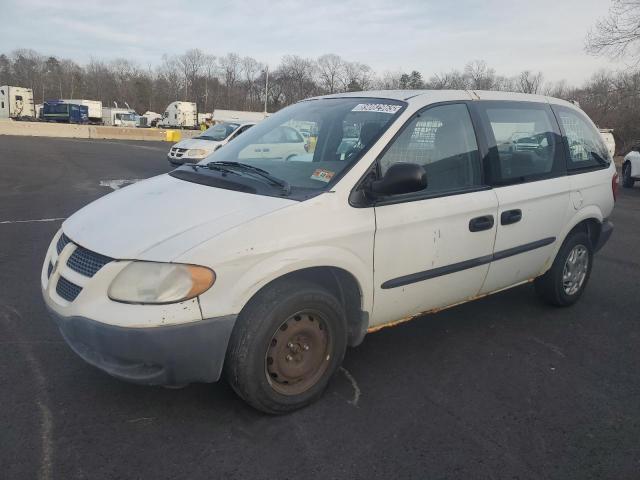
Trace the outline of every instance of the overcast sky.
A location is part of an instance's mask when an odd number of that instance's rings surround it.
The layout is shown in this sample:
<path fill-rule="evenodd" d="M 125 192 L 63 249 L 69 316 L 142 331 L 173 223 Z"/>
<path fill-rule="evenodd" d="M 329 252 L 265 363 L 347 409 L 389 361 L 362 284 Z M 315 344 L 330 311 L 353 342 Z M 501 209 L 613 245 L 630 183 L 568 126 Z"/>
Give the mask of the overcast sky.
<path fill-rule="evenodd" d="M 483 59 L 501 75 L 514 75 L 525 68 L 543 72 L 547 80 L 565 80 L 578 85 L 600 68 L 624 68 L 621 64 L 584 54 L 585 34 L 596 20 L 607 13 L 610 0 L 322 0 L 234 0 L 186 0 L 166 2 L 161 0 L 0 0 L 3 21 L 0 25 L 0 53 L 7 53 L 17 48 L 32 48 L 44 54 L 70 58 L 84 64 L 91 58 L 108 60 L 122 56 L 146 66 L 159 64 L 163 53 L 178 54 L 194 46 L 217 56 L 232 52 L 250 56 L 275 67 L 282 55 L 291 54 L 313 57 L 326 53 L 336 53 L 347 59 L 367 63 L 378 72 L 419 70 L 426 78 L 435 73 L 463 67 L 468 60 Z"/>

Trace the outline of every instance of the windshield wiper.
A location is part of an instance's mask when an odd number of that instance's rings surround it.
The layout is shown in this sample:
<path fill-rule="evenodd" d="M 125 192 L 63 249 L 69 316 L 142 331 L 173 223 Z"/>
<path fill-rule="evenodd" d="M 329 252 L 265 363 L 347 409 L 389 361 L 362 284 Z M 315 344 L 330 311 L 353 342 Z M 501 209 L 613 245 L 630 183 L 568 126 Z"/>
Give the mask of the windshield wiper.
<path fill-rule="evenodd" d="M 248 164 L 238 162 L 226 161 L 214 161 L 207 164 L 210 167 L 228 167 L 235 168 L 253 173 L 279 186 L 282 190 L 284 195 L 289 195 L 291 192 L 291 187 L 289 183 L 283 179 L 274 176 L 265 170 Z"/>
<path fill-rule="evenodd" d="M 220 172 L 224 174 L 231 174 L 240 175 L 234 171 L 223 166 L 211 165 L 211 163 L 203 165 L 196 163 L 186 163 L 182 166 L 190 167 L 195 171 L 200 168 L 205 169 L 214 170 Z"/>

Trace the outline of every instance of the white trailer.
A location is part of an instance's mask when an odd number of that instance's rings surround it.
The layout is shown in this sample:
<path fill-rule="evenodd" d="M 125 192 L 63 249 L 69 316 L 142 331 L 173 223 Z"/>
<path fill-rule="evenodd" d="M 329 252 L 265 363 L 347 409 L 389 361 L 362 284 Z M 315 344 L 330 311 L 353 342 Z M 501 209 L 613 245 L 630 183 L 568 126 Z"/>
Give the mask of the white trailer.
<path fill-rule="evenodd" d="M 266 118 L 269 115 L 262 112 L 239 111 L 229 110 L 215 109 L 213 112 L 213 121 L 218 122 L 226 121 L 227 122 L 258 122 Z"/>
<path fill-rule="evenodd" d="M 110 108 L 106 107 L 102 109 L 102 117 L 104 125 L 111 126 L 136 127 L 137 123 L 137 114 L 133 110 L 126 108 Z"/>
<path fill-rule="evenodd" d="M 88 107 L 88 113 L 89 123 L 103 123 L 103 106 L 101 101 L 90 100 L 80 99 L 61 99 L 60 102 L 70 104 L 83 105 Z"/>
<path fill-rule="evenodd" d="M 199 128 L 197 108 L 196 103 L 176 101 L 169 104 L 164 112 L 162 120 L 159 122 L 158 126 L 166 128 Z"/>
<path fill-rule="evenodd" d="M 612 159 L 615 155 L 615 147 L 616 149 L 615 139 L 613 133 L 613 129 L 599 129 L 602 138 L 605 143 L 610 154 Z"/>
<path fill-rule="evenodd" d="M 28 88 L 9 86 L 0 86 L 0 118 L 24 119 L 31 119 L 35 117 L 34 103 L 33 98 L 33 91 Z"/>

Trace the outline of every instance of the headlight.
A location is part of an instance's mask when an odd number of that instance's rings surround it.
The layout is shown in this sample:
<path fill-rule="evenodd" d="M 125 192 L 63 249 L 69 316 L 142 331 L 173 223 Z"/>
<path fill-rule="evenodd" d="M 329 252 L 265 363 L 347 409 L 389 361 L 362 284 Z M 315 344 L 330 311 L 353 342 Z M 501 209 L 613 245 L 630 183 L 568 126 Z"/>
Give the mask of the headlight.
<path fill-rule="evenodd" d="M 115 301 L 140 304 L 159 304 L 174 303 L 191 299 L 203 293 L 211 287 L 215 281 L 216 277 L 214 272 L 208 268 L 194 265 L 137 261 L 124 268 L 111 283 L 108 292 L 109 298 Z"/>
<path fill-rule="evenodd" d="M 207 150 L 201 149 L 189 149 L 186 153 L 187 158 L 188 157 L 195 158 L 200 158 L 205 156 L 209 153 Z"/>

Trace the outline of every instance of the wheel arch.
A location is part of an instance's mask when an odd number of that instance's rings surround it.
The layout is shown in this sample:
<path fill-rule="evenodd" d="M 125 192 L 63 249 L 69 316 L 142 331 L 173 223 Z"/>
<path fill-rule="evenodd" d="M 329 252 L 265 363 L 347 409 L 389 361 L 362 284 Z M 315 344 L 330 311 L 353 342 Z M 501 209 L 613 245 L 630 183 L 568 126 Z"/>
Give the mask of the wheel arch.
<path fill-rule="evenodd" d="M 349 346 L 356 346 L 361 343 L 366 333 L 369 322 L 369 313 L 363 309 L 364 301 L 364 294 L 360 283 L 353 274 L 341 267 L 326 265 L 306 267 L 290 271 L 274 278 L 262 285 L 243 305 L 243 310 L 255 298 L 266 290 L 284 281 L 297 280 L 314 283 L 332 293 L 340 302 L 344 308 L 347 325 L 348 338 L 347 342 Z"/>
<path fill-rule="evenodd" d="M 634 177 L 640 177 L 640 155 L 636 155 L 632 156 L 627 156 L 623 161 L 623 165 L 628 162 L 631 166 L 631 176 Z"/>

